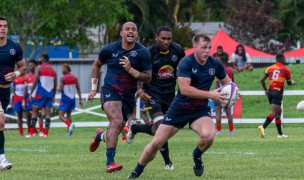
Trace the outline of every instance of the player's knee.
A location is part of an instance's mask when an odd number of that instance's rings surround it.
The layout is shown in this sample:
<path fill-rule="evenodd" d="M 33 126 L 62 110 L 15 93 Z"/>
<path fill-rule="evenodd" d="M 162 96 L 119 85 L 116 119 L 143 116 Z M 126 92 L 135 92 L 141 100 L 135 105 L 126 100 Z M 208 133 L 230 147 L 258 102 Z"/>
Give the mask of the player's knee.
<path fill-rule="evenodd" d="M 201 132 L 200 137 L 204 142 L 211 143 L 214 141 L 215 133 L 214 131 L 209 131 L 207 132 L 202 133 Z"/>

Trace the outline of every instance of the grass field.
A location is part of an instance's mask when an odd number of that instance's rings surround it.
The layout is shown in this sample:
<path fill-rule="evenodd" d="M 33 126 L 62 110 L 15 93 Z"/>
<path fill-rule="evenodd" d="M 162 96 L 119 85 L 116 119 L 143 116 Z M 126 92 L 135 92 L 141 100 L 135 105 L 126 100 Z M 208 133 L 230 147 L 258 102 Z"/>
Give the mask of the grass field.
<path fill-rule="evenodd" d="M 71 137 L 65 137 L 65 128 L 51 128 L 49 138 L 36 137 L 32 139 L 26 139 L 18 136 L 17 130 L 6 130 L 6 155 L 13 164 L 13 169 L 0 172 L 0 179 L 39 179 L 126 179 L 128 175 L 134 168 L 145 145 L 151 140 L 150 136 L 139 134 L 132 145 L 124 144 L 120 139 L 117 149 L 116 162 L 124 165 L 124 169 L 118 173 L 109 174 L 105 173 L 105 144 L 101 144 L 100 148 L 94 153 L 89 152 L 89 144 L 95 132 L 95 128 L 77 128 Z M 284 123 L 283 133 L 289 135 L 289 139 L 277 139 L 275 125 L 271 124 L 266 131 L 267 139 L 260 139 L 257 129 L 258 124 L 235 124 L 235 136 L 228 136 L 227 125 L 223 124 L 223 136 L 217 136 L 213 145 L 205 154 L 203 158 L 205 165 L 204 179 L 304 179 L 303 167 L 304 145 L 303 141 L 304 129 L 304 124 L 290 124 Z M 185 128 L 170 140 L 170 153 L 175 169 L 171 171 L 165 171 L 163 161 L 159 153 L 154 161 L 150 163 L 141 177 L 143 179 L 197 179 L 192 170 L 193 164 L 191 154 L 196 145 L 197 139 L 195 133 Z M 271 111 L 266 96 L 243 96 L 243 118 L 264 118 Z M 260 80 L 265 68 L 261 68 L 250 72 L 235 74 L 237 84 L 241 90 L 262 90 Z M 304 117 L 303 112 L 296 111 L 295 106 L 299 101 L 304 99 L 303 96 L 284 96 L 284 117 L 293 118 Z M 297 85 L 292 87 L 286 87 L 285 90 L 304 90 L 304 64 L 288 66 Z M 106 121 L 108 119 L 86 114 L 72 116 L 75 122 L 92 121 Z M 85 104 L 84 108 L 100 104 L 97 99 L 92 103 Z M 99 108 L 96 112 L 103 112 Z"/>
<path fill-rule="evenodd" d="M 52 128 L 48 138 L 35 137 L 31 139 L 19 138 L 16 130 L 6 130 L 6 155 L 14 165 L 11 170 L 0 172 L 0 179 L 35 179 L 39 180 L 44 179 L 126 179 L 129 173 L 133 170 L 142 150 L 147 143 L 151 140 L 151 136 L 140 134 L 137 135 L 134 143 L 130 145 L 119 140 L 119 144 L 117 148 L 116 161 L 124 165 L 124 169 L 120 172 L 116 173 L 108 174 L 104 171 L 106 161 L 105 154 L 105 146 L 104 142 L 95 153 L 89 152 L 89 145 L 96 128 L 76 128 L 74 134 L 70 137 L 65 137 L 65 128 Z M 303 169 L 304 165 L 303 159 L 304 153 L 303 132 L 303 124 L 289 124 L 283 128 L 284 132 L 289 135 L 289 139 L 277 139 L 275 125 L 272 123 L 266 131 L 267 136 L 264 140 L 260 138 L 255 124 L 238 124 L 235 128 L 235 136 L 228 136 L 227 126 L 223 127 L 223 135 L 217 136 L 213 145 L 205 154 L 203 158 L 205 165 L 205 171 L 202 177 L 205 179 L 303 179 L 304 175 Z M 140 179 L 197 179 L 192 170 L 192 161 L 191 154 L 196 145 L 197 138 L 195 134 L 186 127 L 169 141 L 171 158 L 174 164 L 174 171 L 164 170 L 164 163 L 159 153 L 156 159 L 149 164 L 142 175 Z"/>

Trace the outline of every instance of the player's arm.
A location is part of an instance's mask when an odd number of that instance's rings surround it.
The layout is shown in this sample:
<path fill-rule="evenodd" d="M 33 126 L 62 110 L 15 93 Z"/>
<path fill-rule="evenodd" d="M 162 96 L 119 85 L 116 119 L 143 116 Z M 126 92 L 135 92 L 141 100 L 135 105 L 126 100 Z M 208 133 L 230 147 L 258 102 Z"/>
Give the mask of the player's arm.
<path fill-rule="evenodd" d="M 10 101 L 12 108 L 14 104 L 13 100 L 15 95 L 16 89 L 15 84 L 13 81 L 12 90 L 11 97 L 11 101 Z"/>
<path fill-rule="evenodd" d="M 91 74 L 91 91 L 88 96 L 87 99 L 88 100 L 93 100 L 93 99 L 96 94 L 98 83 L 99 76 L 101 67 L 103 65 L 99 59 L 98 58 L 94 61 Z"/>
<path fill-rule="evenodd" d="M 141 81 L 138 83 L 137 94 L 136 92 L 137 97 L 139 96 L 144 103 L 146 103 L 150 102 L 152 97 L 147 93 L 143 90 L 143 84 Z"/>
<path fill-rule="evenodd" d="M 120 63 L 124 69 L 131 75 L 136 79 L 143 82 L 144 83 L 150 83 L 152 76 L 152 70 L 149 70 L 141 72 L 137 70 L 132 67 L 130 62 L 128 58 L 129 57 L 123 56 L 123 59 L 120 59 L 119 65 Z"/>
<path fill-rule="evenodd" d="M 31 90 L 30 95 L 30 99 L 32 95 L 32 94 L 34 91 L 37 85 L 39 79 L 40 71 L 40 67 L 39 65 L 36 69 L 35 67 L 35 76 Z"/>
<path fill-rule="evenodd" d="M 226 73 L 226 77 L 223 79 L 219 80 L 222 85 L 224 85 L 230 82 L 231 82 L 231 80 L 227 74 Z"/>
<path fill-rule="evenodd" d="M 26 75 L 24 81 L 24 86 L 23 97 L 22 104 L 22 108 L 25 109 L 26 95 L 27 97 L 28 82 L 27 84 L 28 75 Z"/>
<path fill-rule="evenodd" d="M 57 76 L 56 72 L 54 72 L 55 76 L 54 77 L 54 99 L 56 94 L 57 88 Z"/>
<path fill-rule="evenodd" d="M 182 95 L 187 96 L 192 98 L 203 99 L 211 99 L 215 101 L 220 101 L 218 102 L 223 103 L 223 100 L 226 99 L 224 95 L 222 95 L 217 91 L 220 89 L 216 89 L 212 91 L 203 91 L 196 88 L 190 85 L 191 83 L 191 79 L 187 77 L 178 77 L 178 83 L 180 91 Z"/>
<path fill-rule="evenodd" d="M 76 81 L 76 89 L 78 94 L 79 100 L 79 105 L 82 106 L 83 105 L 82 100 L 80 88 L 79 83 L 77 78 Z"/>
<path fill-rule="evenodd" d="M 290 86 L 295 85 L 295 81 L 291 79 L 286 79 L 288 85 Z"/>
<path fill-rule="evenodd" d="M 60 83 L 58 89 L 57 90 L 58 92 L 62 92 L 63 91 L 64 81 L 64 77 L 61 77 L 60 79 Z"/>
<path fill-rule="evenodd" d="M 268 75 L 268 74 L 265 73 L 262 77 L 260 81 L 262 86 L 264 90 L 266 95 L 267 95 L 268 92 L 265 81 L 267 79 Z"/>
<path fill-rule="evenodd" d="M 26 71 L 25 59 L 24 58 L 20 61 L 19 61 L 16 63 L 17 67 L 14 72 L 11 72 L 7 74 L 4 76 L 6 81 L 11 81 L 20 76 L 24 74 Z"/>

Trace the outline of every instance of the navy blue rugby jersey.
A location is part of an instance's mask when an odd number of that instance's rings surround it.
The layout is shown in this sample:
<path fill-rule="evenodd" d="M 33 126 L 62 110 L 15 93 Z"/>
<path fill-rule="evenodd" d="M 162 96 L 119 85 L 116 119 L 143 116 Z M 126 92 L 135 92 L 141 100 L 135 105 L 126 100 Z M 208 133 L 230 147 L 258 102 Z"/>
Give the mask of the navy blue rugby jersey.
<path fill-rule="evenodd" d="M 152 79 L 150 83 L 148 84 L 144 84 L 143 88 L 148 91 L 150 90 L 159 93 L 170 93 L 175 91 L 176 82 L 177 76 L 177 67 L 179 62 L 185 55 L 184 49 L 178 44 L 172 42 L 170 46 L 169 47 L 169 53 L 167 54 L 161 54 L 160 51 L 156 43 L 148 48 L 150 52 L 151 56 L 152 70 Z"/>
<path fill-rule="evenodd" d="M 14 71 L 15 66 L 16 62 L 21 61 L 23 58 L 23 53 L 22 49 L 18 43 L 10 39 L 7 39 L 7 44 L 1 47 L 0 45 L 0 84 L 4 85 L 5 84 L 9 84 L 12 82 L 10 81 L 6 81 L 4 77 L 4 75 Z"/>
<path fill-rule="evenodd" d="M 108 44 L 102 48 L 98 55 L 98 57 L 102 64 L 107 64 L 107 72 L 104 81 L 104 86 L 113 90 L 121 95 L 127 95 L 134 96 L 137 89 L 138 80 L 133 77 L 123 68 L 121 64 L 119 64 L 119 59 L 123 59 L 123 56 L 127 56 L 130 61 L 132 67 L 140 72 L 150 70 L 152 69 L 150 58 L 150 54 L 147 48 L 140 44 L 141 43 L 136 42 L 134 48 L 130 50 L 126 50 L 122 48 L 122 44 L 121 40 Z"/>
<path fill-rule="evenodd" d="M 191 83 L 190 85 L 200 90 L 209 91 L 212 85 L 214 78 L 223 79 L 226 77 L 226 73 L 222 64 L 218 60 L 213 57 L 209 56 L 205 65 L 200 65 L 195 59 L 194 54 L 190 54 L 181 60 L 178 67 L 178 77 L 182 77 L 191 78 Z M 170 108 L 175 108 L 179 110 L 196 110 L 201 109 L 208 106 L 208 99 L 197 99 L 182 95 L 179 90 Z"/>

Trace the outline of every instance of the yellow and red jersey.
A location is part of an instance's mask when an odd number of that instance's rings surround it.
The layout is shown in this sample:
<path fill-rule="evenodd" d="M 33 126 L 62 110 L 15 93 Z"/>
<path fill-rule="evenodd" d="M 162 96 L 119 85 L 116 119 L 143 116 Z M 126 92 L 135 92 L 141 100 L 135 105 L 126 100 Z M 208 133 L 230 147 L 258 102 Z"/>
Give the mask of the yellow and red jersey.
<path fill-rule="evenodd" d="M 269 85 L 269 89 L 271 89 L 281 91 L 283 90 L 285 81 L 286 79 L 290 79 L 291 78 L 291 74 L 290 71 L 284 64 L 280 63 L 277 62 L 277 63 L 269 67 L 265 70 L 265 74 L 267 74 L 269 78 L 270 82 Z"/>

